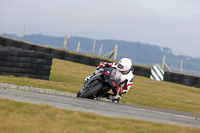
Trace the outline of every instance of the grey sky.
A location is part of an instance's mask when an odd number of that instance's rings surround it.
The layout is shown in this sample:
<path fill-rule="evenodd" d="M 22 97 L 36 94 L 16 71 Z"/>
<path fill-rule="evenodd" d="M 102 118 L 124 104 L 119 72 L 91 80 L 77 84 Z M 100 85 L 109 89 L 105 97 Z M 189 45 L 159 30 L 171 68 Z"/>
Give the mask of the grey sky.
<path fill-rule="evenodd" d="M 24 26 L 26 26 L 26 35 L 35 34 L 40 34 L 56 36 L 65 36 L 66 33 L 69 36 L 77 36 L 88 37 L 94 39 L 108 39 L 123 40 L 135 42 L 139 41 L 145 43 L 153 44 L 164 47 L 170 47 L 175 55 L 186 55 L 196 57 L 200 57 L 199 51 L 200 47 L 200 0 L 56 0 L 0 0 L 0 34 L 3 33 L 22 35 Z"/>

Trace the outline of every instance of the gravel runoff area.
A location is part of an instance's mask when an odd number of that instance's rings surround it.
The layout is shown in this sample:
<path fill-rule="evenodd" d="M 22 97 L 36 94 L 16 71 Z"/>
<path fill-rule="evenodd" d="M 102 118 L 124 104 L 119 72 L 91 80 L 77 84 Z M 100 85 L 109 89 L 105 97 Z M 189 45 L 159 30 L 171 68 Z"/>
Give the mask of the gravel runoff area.
<path fill-rule="evenodd" d="M 45 93 L 49 94 L 62 95 L 74 97 L 76 97 L 76 94 L 69 93 L 67 92 L 63 92 L 54 90 L 46 89 L 39 88 L 26 86 L 21 86 L 5 83 L 0 83 L 0 87 L 5 88 L 15 89 L 22 90 L 30 91 L 34 92 Z"/>

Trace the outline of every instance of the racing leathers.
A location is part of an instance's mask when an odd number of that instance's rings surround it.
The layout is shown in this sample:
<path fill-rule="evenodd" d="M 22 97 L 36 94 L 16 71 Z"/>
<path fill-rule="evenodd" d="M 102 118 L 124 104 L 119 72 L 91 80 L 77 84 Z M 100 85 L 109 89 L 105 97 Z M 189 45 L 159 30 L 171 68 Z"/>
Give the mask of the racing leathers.
<path fill-rule="evenodd" d="M 121 94 L 123 94 L 127 93 L 130 89 L 132 85 L 134 80 L 133 69 L 132 67 L 126 74 L 122 74 L 122 72 L 120 78 L 121 82 L 119 86 L 117 88 L 113 89 L 112 90 L 114 94 L 111 94 L 107 93 L 107 94 L 103 96 L 106 97 L 114 102 L 119 102 L 121 99 Z M 85 78 L 85 81 L 89 80 L 90 78 L 97 74 L 102 72 L 104 69 L 102 68 L 106 67 L 107 68 L 112 67 L 117 69 L 118 63 L 116 63 L 100 62 L 99 66 L 97 68 L 93 74 L 92 75 Z"/>

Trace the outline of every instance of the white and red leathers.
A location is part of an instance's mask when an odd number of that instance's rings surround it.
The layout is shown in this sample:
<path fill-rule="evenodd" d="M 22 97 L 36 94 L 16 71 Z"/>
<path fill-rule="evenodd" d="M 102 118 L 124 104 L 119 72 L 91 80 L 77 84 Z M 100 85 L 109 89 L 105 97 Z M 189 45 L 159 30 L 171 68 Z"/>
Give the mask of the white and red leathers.
<path fill-rule="evenodd" d="M 131 69 L 125 74 L 121 73 L 120 79 L 121 81 L 120 85 L 114 90 L 113 88 L 113 91 L 114 95 L 105 96 L 108 98 L 114 100 L 114 99 L 118 101 L 119 102 L 121 98 L 121 94 L 123 94 L 127 93 L 130 89 L 132 85 L 134 80 L 133 69 Z M 117 69 L 118 67 L 118 63 L 113 62 L 115 63 L 100 62 L 100 63 L 96 70 L 92 75 L 85 78 L 85 80 L 88 80 L 93 76 L 97 74 L 102 72 L 104 69 L 101 67 L 113 67 Z"/>

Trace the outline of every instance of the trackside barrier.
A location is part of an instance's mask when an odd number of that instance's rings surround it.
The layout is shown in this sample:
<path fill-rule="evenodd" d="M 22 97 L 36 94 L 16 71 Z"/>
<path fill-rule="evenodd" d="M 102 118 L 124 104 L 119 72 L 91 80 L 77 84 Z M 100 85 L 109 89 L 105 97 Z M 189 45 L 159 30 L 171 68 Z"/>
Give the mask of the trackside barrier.
<path fill-rule="evenodd" d="M 151 73 L 151 69 L 149 68 L 142 67 L 133 65 L 134 69 L 134 72 L 132 72 L 136 75 L 143 76 L 144 77 L 148 77 L 149 78 Z"/>
<path fill-rule="evenodd" d="M 34 51 L 22 50 L 22 49 L 9 46 L 1 46 L 0 44 L 0 75 L 10 75 L 18 77 L 24 77 L 42 79 L 49 80 L 53 56 L 48 54 L 36 52 Z"/>
<path fill-rule="evenodd" d="M 88 56 L 66 50 L 64 50 L 48 47 L 43 46 L 26 42 L 24 42 L 17 40 L 0 36 L 0 45 L 5 46 L 10 46 L 19 48 L 27 50 L 39 52 L 48 54 L 52 54 L 54 57 L 55 58 L 80 63 L 93 66 L 98 66 L 100 61 L 109 62 L 109 60 L 105 59 Z M 170 72 L 165 72 L 164 77 L 164 81 L 166 81 L 181 84 L 200 88 L 200 77 L 189 75 L 182 74 Z M 134 69 L 134 74 L 137 75 L 150 78 L 151 73 L 151 68 L 147 67 L 144 67 L 133 65 Z"/>
<path fill-rule="evenodd" d="M 200 77 L 192 75 L 189 75 L 177 73 L 169 72 L 165 72 L 164 78 L 164 82 L 165 81 L 176 83 L 185 85 L 195 87 L 200 88 Z"/>

